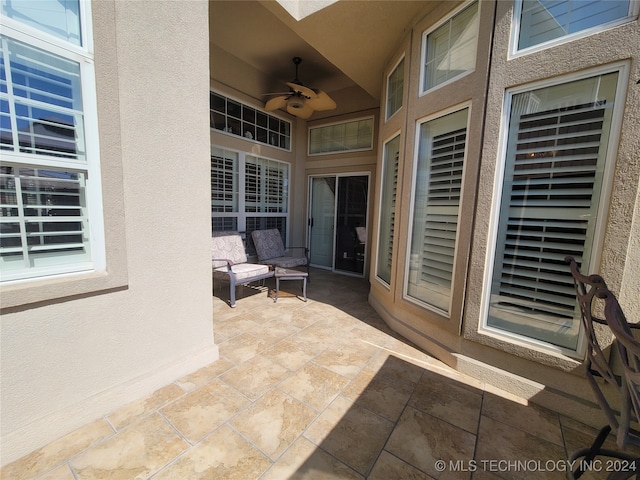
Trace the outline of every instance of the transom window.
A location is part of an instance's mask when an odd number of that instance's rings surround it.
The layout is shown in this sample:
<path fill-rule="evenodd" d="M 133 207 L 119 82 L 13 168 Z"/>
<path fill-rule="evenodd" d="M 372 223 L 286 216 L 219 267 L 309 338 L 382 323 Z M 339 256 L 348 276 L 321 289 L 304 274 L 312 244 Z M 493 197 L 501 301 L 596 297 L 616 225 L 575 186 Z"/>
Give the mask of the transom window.
<path fill-rule="evenodd" d="M 555 44 L 554 40 L 575 36 L 581 32 L 587 33 L 598 27 L 603 28 L 614 25 L 633 18 L 634 3 L 628 0 L 521 0 L 516 2 L 514 13 L 518 21 L 514 22 L 515 27 L 519 27 L 517 50 L 523 50 L 537 45 L 548 44 Z"/>
<path fill-rule="evenodd" d="M 95 107 L 95 86 L 87 80 L 93 77 L 93 60 L 88 51 L 78 47 L 87 43 L 86 37 L 82 37 L 81 11 L 89 5 L 78 1 L 12 1 L 2 0 L 2 35 L 0 39 L 0 146 L 3 161 L 0 170 L 0 267 L 2 282 L 99 268 L 104 265 L 103 240 L 92 235 L 89 219 L 98 232 L 102 221 Z"/>
<path fill-rule="evenodd" d="M 210 127 L 233 135 L 240 136 L 248 140 L 254 141 L 287 150 L 291 150 L 291 126 L 290 122 L 283 120 L 237 101 L 226 97 L 214 92 L 210 92 Z"/>
<path fill-rule="evenodd" d="M 603 221 L 606 186 L 603 179 L 608 166 L 608 145 L 617 143 L 612 137 L 612 125 L 619 109 L 617 94 L 619 71 L 510 95 L 511 107 L 497 232 L 489 295 L 486 326 L 491 330 L 570 353 L 578 351 L 581 332 L 572 278 L 564 261 L 565 256 L 570 255 L 577 259 L 582 271 L 587 271 L 597 253 L 597 224 Z"/>
<path fill-rule="evenodd" d="M 367 117 L 350 121 L 314 127 L 309 129 L 309 155 L 337 153 L 349 151 L 370 150 L 373 148 L 373 117 Z"/>
<path fill-rule="evenodd" d="M 251 231 L 259 229 L 278 228 L 286 240 L 286 232 L 288 216 L 289 184 L 289 165 L 283 162 L 255 156 L 246 153 L 227 150 L 213 146 L 211 158 L 211 195 L 212 231 L 228 230 L 246 232 L 249 240 Z"/>
<path fill-rule="evenodd" d="M 386 117 L 388 120 L 397 111 L 402 107 L 403 97 L 404 75 L 404 59 L 403 57 L 390 75 L 389 75 L 387 83 L 387 94 Z"/>
<path fill-rule="evenodd" d="M 422 82 L 421 87 L 423 92 L 459 77 L 475 69 L 479 20 L 479 2 L 474 2 L 460 11 L 439 27 L 434 30 L 423 35 L 423 47 Z"/>

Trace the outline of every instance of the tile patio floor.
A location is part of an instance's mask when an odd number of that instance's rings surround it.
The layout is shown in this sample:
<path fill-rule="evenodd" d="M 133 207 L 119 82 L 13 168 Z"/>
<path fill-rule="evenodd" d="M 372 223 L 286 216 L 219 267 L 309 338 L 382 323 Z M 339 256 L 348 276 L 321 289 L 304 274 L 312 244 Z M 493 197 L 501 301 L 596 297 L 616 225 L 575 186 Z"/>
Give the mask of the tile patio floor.
<path fill-rule="evenodd" d="M 220 298 L 228 298 L 228 287 L 215 291 L 213 323 L 215 339 L 220 349 L 220 360 L 98 420 L 3 468 L 1 479 L 76 480 L 101 479 L 145 480 L 236 479 L 244 480 L 325 479 L 454 479 L 565 478 L 564 466 L 567 453 L 591 443 L 596 431 L 548 410 L 528 403 L 457 373 L 392 332 L 367 303 L 368 285 L 365 280 L 314 270 L 308 289 L 308 303 L 294 296 L 282 296 L 275 304 L 268 298 L 270 286 L 239 288 L 238 308 L 232 309 Z M 299 282 L 281 282 L 281 289 L 292 293 L 299 290 Z M 582 478 L 599 478 L 591 473 Z"/>

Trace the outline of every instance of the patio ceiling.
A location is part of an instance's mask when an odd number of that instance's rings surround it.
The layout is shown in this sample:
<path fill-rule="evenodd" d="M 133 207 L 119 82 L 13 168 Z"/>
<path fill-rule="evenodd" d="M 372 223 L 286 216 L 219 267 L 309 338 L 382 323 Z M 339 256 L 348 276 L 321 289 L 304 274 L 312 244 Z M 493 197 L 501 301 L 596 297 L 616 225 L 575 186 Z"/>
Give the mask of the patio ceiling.
<path fill-rule="evenodd" d="M 232 56 L 264 74 L 265 81 L 245 87 L 244 92 L 256 98 L 264 98 L 261 94 L 286 89 L 282 82 L 293 80 L 295 73 L 292 56 L 303 57 L 298 77 L 304 84 L 330 92 L 357 86 L 378 102 L 384 64 L 415 21 L 427 14 L 440 2 L 407 0 L 351 0 L 311 2 L 282 1 L 287 10 L 277 1 L 210 1 L 210 41 L 217 51 Z M 212 55 L 212 68 L 216 68 L 216 57 Z"/>

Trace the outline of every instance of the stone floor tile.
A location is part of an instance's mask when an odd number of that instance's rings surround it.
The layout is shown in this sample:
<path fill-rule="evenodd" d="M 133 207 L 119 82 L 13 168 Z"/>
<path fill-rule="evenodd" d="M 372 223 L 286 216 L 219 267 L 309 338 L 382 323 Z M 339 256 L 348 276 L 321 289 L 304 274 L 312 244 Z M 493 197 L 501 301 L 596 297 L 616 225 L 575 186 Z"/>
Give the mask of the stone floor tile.
<path fill-rule="evenodd" d="M 167 419 L 190 443 L 194 444 L 228 420 L 248 405 L 250 401 L 234 389 L 218 380 L 214 380 L 205 386 L 191 393 L 162 409 L 162 413 Z"/>
<path fill-rule="evenodd" d="M 285 378 L 289 376 L 291 372 L 280 365 L 260 355 L 257 355 L 241 365 L 227 372 L 220 377 L 224 382 L 232 386 L 253 401 L 258 398 Z"/>
<path fill-rule="evenodd" d="M 494 394 L 489 393 L 485 393 L 482 409 L 482 414 L 500 422 L 513 426 L 562 446 L 563 442 L 558 413 L 531 403 L 528 405 L 523 405 Z"/>
<path fill-rule="evenodd" d="M 342 390 L 348 384 L 348 379 L 316 364 L 307 364 L 290 377 L 278 385 L 279 389 L 306 404 L 310 406 L 317 411 L 321 411 L 335 399 Z"/>
<path fill-rule="evenodd" d="M 470 472 L 460 471 L 455 471 L 449 468 L 450 462 L 470 462 L 474 457 L 476 436 L 460 428 L 425 413 L 407 406 L 384 449 L 397 457 L 436 478 L 449 479 L 458 479 L 470 478 Z M 438 461 L 444 461 L 447 468 L 443 469 L 438 468 Z"/>
<path fill-rule="evenodd" d="M 66 460 L 93 445 L 113 435 L 114 431 L 105 420 L 100 419 L 80 428 L 65 436 L 3 467 L 0 474 L 0 478 L 10 480 L 22 480 L 31 479 L 61 464 Z"/>
<path fill-rule="evenodd" d="M 386 451 L 383 451 L 366 480 L 388 480 L 392 479 L 405 480 L 429 480 L 433 478 L 391 454 Z"/>
<path fill-rule="evenodd" d="M 210 480 L 217 479 L 234 480 L 245 480 L 256 479 L 271 465 L 271 461 L 239 435 L 227 426 L 222 426 L 156 475 L 151 478 L 155 480 Z"/>
<path fill-rule="evenodd" d="M 294 336 L 281 341 L 260 353 L 262 356 L 269 359 L 278 364 L 292 371 L 298 370 L 326 348 L 326 344 L 319 342 L 307 342 L 297 336 Z"/>
<path fill-rule="evenodd" d="M 171 384 L 157 390 L 149 396 L 127 405 L 119 409 L 108 415 L 109 422 L 119 431 L 135 422 L 144 416 L 148 415 L 172 401 L 186 394 L 178 385 Z"/>
<path fill-rule="evenodd" d="M 346 465 L 313 444 L 305 438 L 299 438 L 260 479 L 261 480 L 364 480 L 364 477 Z M 390 480 L 390 476 L 385 480 Z"/>
<path fill-rule="evenodd" d="M 345 377 L 352 379 L 356 377 L 365 366 L 380 349 L 366 342 L 360 341 L 347 344 L 335 344 L 330 346 L 313 360 L 313 362 L 335 372 Z"/>
<path fill-rule="evenodd" d="M 184 391 L 189 392 L 209 382 L 223 373 L 234 367 L 235 365 L 227 359 L 221 358 L 213 363 L 198 370 L 197 371 L 179 379 L 176 384 L 180 386 Z"/>
<path fill-rule="evenodd" d="M 326 451 L 354 469 L 362 475 L 367 475 L 376 460 L 393 429 L 393 423 L 369 411 L 354 404 L 351 404 L 340 396 L 308 429 L 305 436 Z M 327 423 L 333 424 L 333 428 L 327 429 Z M 339 415 L 339 411 L 346 411 L 343 415 Z"/>
<path fill-rule="evenodd" d="M 477 432 L 482 402 L 482 391 L 472 391 L 450 380 L 430 372 L 425 372 L 412 395 L 409 404 L 416 409 L 432 415 L 474 434 Z"/>
<path fill-rule="evenodd" d="M 98 445 L 92 447 L 70 461 L 78 480 L 96 480 L 100 479 L 121 480 L 129 480 L 137 478 L 147 478 L 188 448 L 189 446 L 161 416 L 156 413 L 144 419 Z"/>
<path fill-rule="evenodd" d="M 502 478 L 518 480 L 523 478 L 540 479 L 556 479 L 560 480 L 566 478 L 566 462 L 567 456 L 564 447 L 528 432 L 486 416 L 482 414 L 478 435 L 476 462 L 483 469 Z"/>
<path fill-rule="evenodd" d="M 68 464 L 64 462 L 64 464 L 47 473 L 43 475 L 38 477 L 37 480 L 76 480 Z"/>
<path fill-rule="evenodd" d="M 238 365 L 247 361 L 272 344 L 274 342 L 269 342 L 264 338 L 259 335 L 255 335 L 250 333 L 244 332 L 225 341 L 219 345 L 219 351 L 221 355 Z"/>
<path fill-rule="evenodd" d="M 364 369 L 345 389 L 343 395 L 352 400 L 357 405 L 373 412 L 393 422 L 397 421 L 410 398 L 414 388 L 412 383 L 400 381 L 399 379 L 377 373 L 373 371 Z"/>
<path fill-rule="evenodd" d="M 266 393 L 241 414 L 229 422 L 234 428 L 273 460 L 277 459 L 303 432 L 316 416 L 316 412 L 297 400 L 277 390 Z"/>

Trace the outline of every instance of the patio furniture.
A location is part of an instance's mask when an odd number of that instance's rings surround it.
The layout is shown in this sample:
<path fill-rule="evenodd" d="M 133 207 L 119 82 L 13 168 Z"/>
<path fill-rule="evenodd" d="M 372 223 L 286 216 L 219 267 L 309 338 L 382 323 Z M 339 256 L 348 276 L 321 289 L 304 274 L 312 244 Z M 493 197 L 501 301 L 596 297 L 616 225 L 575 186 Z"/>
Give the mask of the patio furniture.
<path fill-rule="evenodd" d="M 309 273 L 309 251 L 307 247 L 285 247 L 278 229 L 268 229 L 264 230 L 255 230 L 251 232 L 252 237 L 258 258 L 259 263 L 271 265 L 274 267 L 293 268 L 295 267 L 306 266 L 307 276 L 310 282 Z M 290 251 L 295 249 L 300 249 L 304 251 L 304 256 L 293 256 Z"/>
<path fill-rule="evenodd" d="M 303 271 L 280 267 L 276 267 L 275 270 L 276 287 L 274 299 L 274 304 L 278 300 L 280 285 L 281 280 L 302 280 L 302 286 L 303 298 L 305 302 L 307 301 L 306 290 L 306 286 L 308 275 L 308 273 Z"/>
<path fill-rule="evenodd" d="M 213 278 L 217 279 L 229 281 L 230 287 L 230 305 L 233 309 L 236 305 L 236 285 L 244 285 L 259 280 L 271 277 L 275 274 L 268 265 L 249 263 L 242 238 L 238 232 L 221 232 L 213 235 L 212 240 L 212 258 Z"/>
<path fill-rule="evenodd" d="M 631 328 L 640 328 L 640 325 L 628 324 L 616 297 L 608 288 L 603 278 L 598 275 L 586 276 L 580 273 L 576 260 L 566 256 L 565 261 L 570 264 L 583 325 L 588 343 L 585 365 L 586 377 L 608 422 L 601 430 L 590 447 L 579 449 L 569 457 L 570 464 L 578 466 L 572 472 L 568 472 L 568 478 L 577 479 L 594 464 L 590 463 L 600 456 L 618 459 L 609 465 L 619 465 L 621 471 L 615 471 L 607 478 L 631 478 L 640 466 L 640 459 L 634 454 L 602 448 L 610 432 L 615 433 L 617 446 L 623 450 L 630 445 L 640 445 L 640 436 L 630 429 L 631 416 L 640 417 L 640 345 L 631 335 Z M 614 372 L 610 362 L 599 344 L 594 326 L 597 324 L 607 326 L 614 333 L 623 370 L 620 375 Z M 620 404 L 613 407 L 604 392 L 609 386 Z M 604 312 L 604 320 L 598 317 L 596 312 Z"/>

